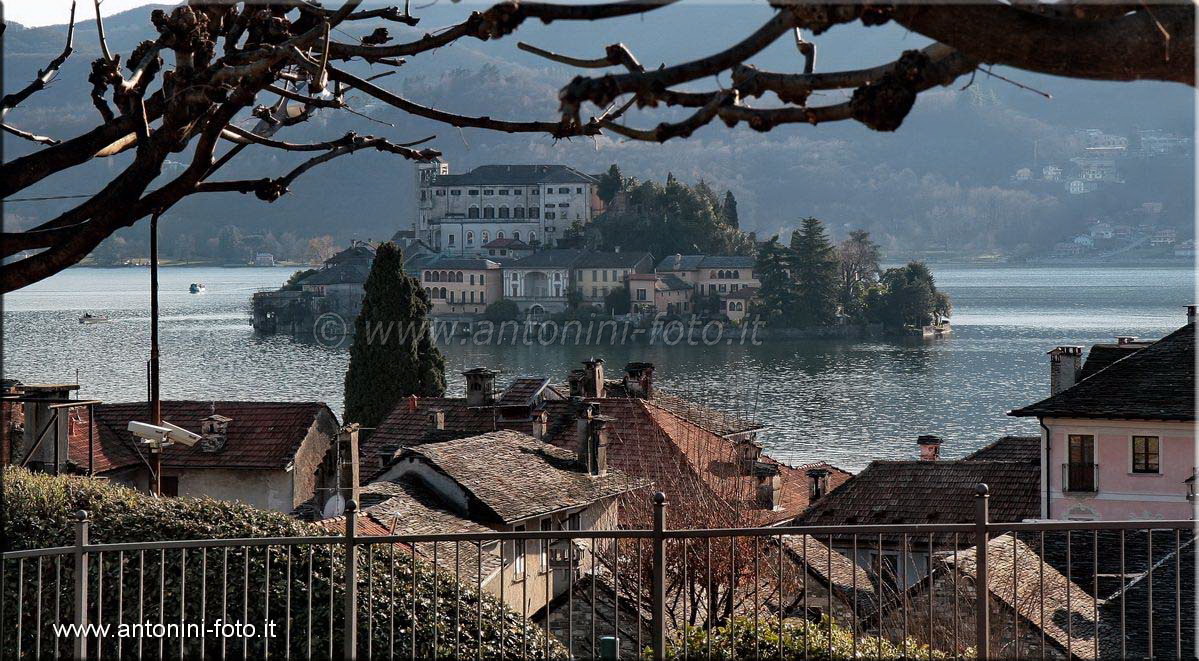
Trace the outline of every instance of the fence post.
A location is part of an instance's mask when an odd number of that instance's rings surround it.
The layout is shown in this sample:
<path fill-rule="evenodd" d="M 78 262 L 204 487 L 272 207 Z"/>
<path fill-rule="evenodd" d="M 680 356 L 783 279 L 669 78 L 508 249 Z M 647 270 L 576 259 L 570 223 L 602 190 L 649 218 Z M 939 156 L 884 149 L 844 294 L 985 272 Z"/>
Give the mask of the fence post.
<path fill-rule="evenodd" d="M 88 591 L 88 557 L 85 547 L 89 542 L 89 528 L 88 515 L 86 511 L 81 510 L 76 513 L 74 563 L 74 614 L 75 636 L 73 643 L 73 658 L 77 660 L 86 659 L 88 655 L 87 648 L 88 643 L 85 628 L 88 621 L 87 613 Z"/>
<path fill-rule="evenodd" d="M 356 529 L 357 503 L 352 499 L 347 502 L 345 509 L 345 529 L 344 606 L 345 628 L 343 655 L 344 659 L 352 660 L 357 658 L 357 600 L 355 533 Z"/>
<path fill-rule="evenodd" d="M 652 618 L 652 644 L 654 661 L 662 661 L 665 657 L 665 613 L 666 591 L 665 564 L 665 513 L 666 497 L 664 493 L 658 492 L 653 495 L 654 514 Z"/>
<path fill-rule="evenodd" d="M 976 553 L 976 575 L 975 580 L 976 602 L 976 657 L 983 660 L 990 658 L 989 647 L 989 619 L 988 552 L 989 490 L 986 484 L 980 483 L 976 486 L 975 501 Z"/>

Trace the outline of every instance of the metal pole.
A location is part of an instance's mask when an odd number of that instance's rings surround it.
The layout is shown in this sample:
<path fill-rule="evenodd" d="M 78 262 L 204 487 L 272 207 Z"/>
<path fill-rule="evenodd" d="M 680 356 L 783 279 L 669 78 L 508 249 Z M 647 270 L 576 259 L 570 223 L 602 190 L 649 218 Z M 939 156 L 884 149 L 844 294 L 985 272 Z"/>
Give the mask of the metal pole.
<path fill-rule="evenodd" d="M 87 512 L 81 510 L 76 513 L 74 564 L 74 610 L 75 638 L 73 642 L 73 658 L 77 660 L 87 659 L 87 637 L 85 630 L 87 623 L 88 579 L 88 557 L 84 547 L 89 543 L 88 531 L 89 527 Z"/>
<path fill-rule="evenodd" d="M 154 213 L 151 218 L 150 225 L 150 292 L 151 322 L 150 339 L 151 343 L 150 356 L 150 423 L 154 425 L 161 425 L 160 376 L 159 371 L 159 344 L 158 321 L 159 317 L 158 294 L 158 234 L 157 230 L 158 214 Z M 161 447 L 154 445 L 150 448 L 153 473 L 150 477 L 150 490 L 156 496 L 161 496 Z"/>
<path fill-rule="evenodd" d="M 664 493 L 658 492 L 653 495 L 654 513 L 652 610 L 652 644 L 654 661 L 662 661 L 665 657 L 665 604 L 666 600 L 665 553 L 665 513 L 666 497 Z"/>
<path fill-rule="evenodd" d="M 976 602 L 976 653 L 978 659 L 985 660 L 990 658 L 989 647 L 989 600 L 988 577 L 988 537 L 987 532 L 989 517 L 989 490 L 986 484 L 981 483 L 976 486 L 975 500 L 976 554 L 977 567 L 975 580 Z"/>
<path fill-rule="evenodd" d="M 345 629 L 343 655 L 344 659 L 352 660 L 357 658 L 357 612 L 356 556 L 355 547 L 356 519 L 357 503 L 352 499 L 347 502 L 345 510 L 346 523 L 345 528 L 344 607 Z"/>

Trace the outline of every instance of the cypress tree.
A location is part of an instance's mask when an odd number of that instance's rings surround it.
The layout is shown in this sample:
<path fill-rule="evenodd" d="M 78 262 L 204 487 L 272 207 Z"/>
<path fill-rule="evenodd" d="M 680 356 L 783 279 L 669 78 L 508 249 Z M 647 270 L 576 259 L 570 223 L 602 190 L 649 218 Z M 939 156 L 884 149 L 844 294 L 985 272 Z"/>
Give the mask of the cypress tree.
<path fill-rule="evenodd" d="M 796 294 L 793 283 L 788 275 L 789 257 L 785 248 L 777 242 L 779 237 L 775 236 L 760 248 L 755 267 L 761 286 L 759 294 L 760 309 L 767 323 L 778 322 L 785 325 L 790 323 L 790 317 L 795 306 Z"/>
<path fill-rule="evenodd" d="M 801 228 L 791 235 L 792 262 L 791 275 L 797 288 L 797 306 L 795 312 L 795 321 L 801 325 L 822 325 L 832 323 L 836 312 L 837 272 L 837 260 L 835 251 L 820 221 L 813 217 L 803 219 Z"/>
<path fill-rule="evenodd" d="M 726 224 L 733 228 L 739 228 L 739 220 L 736 200 L 732 191 L 730 190 L 726 192 L 722 208 L 722 214 Z"/>
<path fill-rule="evenodd" d="M 617 164 L 612 164 L 606 173 L 600 176 L 597 191 L 597 196 L 606 204 L 611 203 L 615 196 L 624 186 L 624 178 Z"/>
<path fill-rule="evenodd" d="M 345 421 L 358 423 L 365 427 L 376 427 L 403 398 L 414 394 L 420 396 L 441 396 L 445 390 L 444 358 L 433 342 L 427 326 L 428 300 L 418 281 L 404 273 L 402 252 L 394 243 L 388 242 L 378 246 L 371 270 L 364 286 L 365 294 L 361 311 L 355 322 L 355 335 L 350 351 L 350 362 L 345 378 Z"/>

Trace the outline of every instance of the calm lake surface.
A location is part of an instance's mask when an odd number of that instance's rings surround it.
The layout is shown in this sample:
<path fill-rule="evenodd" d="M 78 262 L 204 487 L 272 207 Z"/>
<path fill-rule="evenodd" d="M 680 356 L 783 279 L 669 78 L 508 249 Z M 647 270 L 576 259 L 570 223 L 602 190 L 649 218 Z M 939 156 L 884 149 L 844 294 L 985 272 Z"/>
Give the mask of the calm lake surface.
<path fill-rule="evenodd" d="M 770 426 L 764 441 L 774 456 L 793 463 L 822 459 L 856 471 L 872 460 L 914 458 L 917 434 L 936 433 L 947 439 L 942 454 L 957 458 L 1007 433 L 1037 434 L 1036 421 L 1006 417 L 1006 410 L 1043 398 L 1049 389 L 1047 350 L 1059 344 L 1089 344 L 1123 334 L 1157 338 L 1185 323 L 1184 306 L 1195 301 L 1195 273 L 1191 268 L 933 267 L 938 285 L 952 297 L 954 335 L 940 341 L 797 341 L 712 347 L 632 343 L 621 346 L 452 346 L 445 349 L 452 392 L 462 392 L 461 370 L 482 364 L 503 371 L 502 379 L 527 374 L 549 375 L 564 383 L 567 371 L 592 354 L 606 359 L 610 373 L 632 360 L 655 362 L 659 385 L 716 409 L 755 419 Z M 325 400 L 340 414 L 348 352 L 278 336 L 258 336 L 248 323 L 251 292 L 279 286 L 294 268 L 164 268 L 160 271 L 162 389 L 165 399 Z M 78 376 L 81 396 L 109 401 L 144 400 L 149 340 L 148 270 L 74 268 L 3 298 L 3 376 L 27 382 L 74 382 Z M 112 323 L 80 325 L 77 318 L 86 311 L 108 315 Z M 207 294 L 189 295 L 190 282 L 205 282 Z"/>

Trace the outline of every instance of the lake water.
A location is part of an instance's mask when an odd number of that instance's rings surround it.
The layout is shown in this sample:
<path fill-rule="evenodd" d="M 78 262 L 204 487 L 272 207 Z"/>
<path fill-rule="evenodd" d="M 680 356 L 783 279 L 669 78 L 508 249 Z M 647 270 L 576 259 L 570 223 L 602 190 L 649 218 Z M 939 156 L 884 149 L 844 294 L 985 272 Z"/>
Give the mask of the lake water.
<path fill-rule="evenodd" d="M 775 457 L 793 462 L 823 459 L 856 471 L 873 459 L 913 458 L 918 434 L 934 433 L 946 438 L 943 455 L 957 458 L 1005 433 L 1037 433 L 1036 421 L 1006 417 L 1007 410 L 1042 398 L 1048 392 L 1048 350 L 1059 344 L 1089 344 L 1123 334 L 1157 338 L 1185 323 L 1184 306 L 1195 301 L 1195 272 L 1188 268 L 991 268 L 946 266 L 933 268 L 938 284 L 954 300 L 953 337 L 939 341 L 798 341 L 707 347 L 637 343 L 614 346 L 453 346 L 445 348 L 451 391 L 462 392 L 461 370 L 482 364 L 502 371 L 505 376 L 547 374 L 564 383 L 567 371 L 589 356 L 603 356 L 612 372 L 632 360 L 655 362 L 660 386 L 722 411 L 755 419 L 769 426 L 764 442 Z M 281 285 L 293 268 L 165 268 L 160 271 L 162 390 L 164 398 L 326 401 L 340 414 L 348 352 L 286 337 L 257 335 L 249 325 L 249 298 L 254 290 Z M 149 270 L 75 268 L 3 298 L 4 376 L 27 382 L 80 381 L 80 396 L 108 401 L 132 401 L 146 398 Z M 80 325 L 77 318 L 86 311 L 108 315 L 112 323 Z M 190 282 L 205 282 L 207 294 L 188 294 Z"/>

